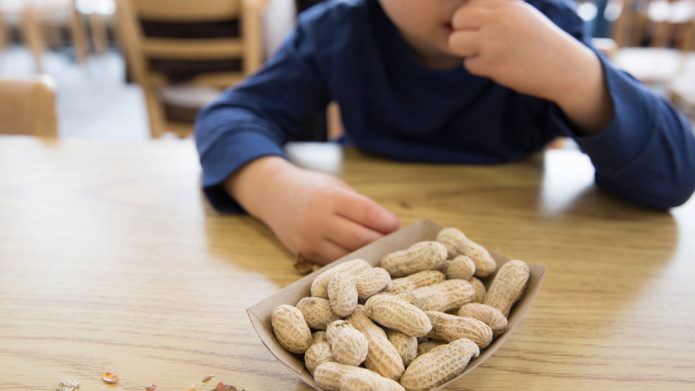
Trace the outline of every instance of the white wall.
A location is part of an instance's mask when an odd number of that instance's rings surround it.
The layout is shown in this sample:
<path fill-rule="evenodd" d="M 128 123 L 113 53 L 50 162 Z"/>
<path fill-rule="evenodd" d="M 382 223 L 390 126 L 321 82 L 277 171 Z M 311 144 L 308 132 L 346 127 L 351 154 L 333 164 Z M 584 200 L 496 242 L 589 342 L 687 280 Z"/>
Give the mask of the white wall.
<path fill-rule="evenodd" d="M 270 0 L 265 11 L 263 16 L 264 34 L 264 47 L 266 58 L 273 54 L 283 42 L 290 31 L 296 24 L 296 9 L 294 0 Z"/>

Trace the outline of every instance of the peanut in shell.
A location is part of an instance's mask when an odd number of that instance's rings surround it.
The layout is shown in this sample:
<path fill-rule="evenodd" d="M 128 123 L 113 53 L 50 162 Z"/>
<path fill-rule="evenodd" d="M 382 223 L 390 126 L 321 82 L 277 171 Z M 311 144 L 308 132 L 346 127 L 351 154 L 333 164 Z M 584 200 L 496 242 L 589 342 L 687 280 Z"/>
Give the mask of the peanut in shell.
<path fill-rule="evenodd" d="M 476 268 L 475 276 L 480 277 L 485 277 L 493 273 L 497 267 L 496 262 L 487 249 L 467 237 L 463 232 L 456 228 L 449 227 L 441 230 L 438 234 L 436 240 L 445 245 L 449 258 L 454 258 L 461 255 L 465 255 L 469 257 L 474 261 Z"/>
<path fill-rule="evenodd" d="M 309 347 L 312 341 L 311 332 L 300 310 L 293 306 L 282 304 L 275 308 L 271 317 L 271 324 L 276 337 L 279 343 L 287 350 L 293 353 L 304 353 Z"/>
<path fill-rule="evenodd" d="M 408 366 L 401 379 L 401 383 L 408 391 L 416 391 L 427 390 L 438 386 L 448 381 L 462 373 L 472 358 L 478 356 L 480 351 L 477 345 L 468 339 L 462 338 L 448 344 L 443 348 L 435 352 L 426 353 L 418 357 Z"/>
<path fill-rule="evenodd" d="M 502 266 L 495 276 L 483 300 L 483 304 L 489 305 L 497 309 L 507 318 L 512 307 L 522 296 L 530 275 L 530 270 L 527 264 L 520 260 L 511 260 Z"/>

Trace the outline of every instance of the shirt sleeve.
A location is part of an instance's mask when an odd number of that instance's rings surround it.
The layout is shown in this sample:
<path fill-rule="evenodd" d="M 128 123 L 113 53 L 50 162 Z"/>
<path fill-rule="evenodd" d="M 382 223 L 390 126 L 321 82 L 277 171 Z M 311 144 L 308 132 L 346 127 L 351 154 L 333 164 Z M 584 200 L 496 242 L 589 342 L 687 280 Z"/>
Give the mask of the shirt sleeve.
<path fill-rule="evenodd" d="M 574 132 L 569 125 L 563 126 L 563 133 L 575 140 L 582 151 L 589 156 L 596 170 L 595 179 L 599 186 L 618 197 L 641 206 L 659 209 L 666 209 L 683 204 L 689 199 L 695 189 L 695 138 L 688 120 L 669 101 L 653 92 L 624 72 L 615 68 L 602 54 L 597 53 L 602 62 L 605 80 L 614 106 L 614 118 L 604 131 L 595 136 L 583 137 Z"/>
<path fill-rule="evenodd" d="M 266 62 L 259 72 L 247 79 L 236 87 L 228 89 L 215 101 L 200 112 L 195 125 L 195 139 L 203 172 L 202 179 L 203 191 L 214 208 L 223 212 L 244 213 L 243 208 L 224 191 L 221 185 L 223 181 L 247 163 L 264 156 L 277 156 L 286 157 L 283 147 L 300 129 L 303 122 L 313 114 L 325 108 L 329 101 L 327 89 L 313 58 L 313 39 L 312 32 L 300 24 L 273 57 Z"/>
<path fill-rule="evenodd" d="M 629 202 L 648 208 L 666 209 L 686 203 L 695 190 L 695 138 L 688 119 L 667 100 L 649 89 L 640 82 L 616 67 L 599 51 L 592 47 L 585 26 L 575 12 L 567 12 L 571 7 L 552 7 L 546 13 L 566 31 L 592 49 L 601 61 L 605 80 L 614 108 L 614 115 L 610 124 L 599 134 L 587 137 L 578 134 L 559 108 L 554 105 L 551 109 L 551 121 L 556 123 L 562 134 L 575 140 L 581 150 L 589 156 L 595 168 L 595 178 L 597 185 L 612 194 Z"/>

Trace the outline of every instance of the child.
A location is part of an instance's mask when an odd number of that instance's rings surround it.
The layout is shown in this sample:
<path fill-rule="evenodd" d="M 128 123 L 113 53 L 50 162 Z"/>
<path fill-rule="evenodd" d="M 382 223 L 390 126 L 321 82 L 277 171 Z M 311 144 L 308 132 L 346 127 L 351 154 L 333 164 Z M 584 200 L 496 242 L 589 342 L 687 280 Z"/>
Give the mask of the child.
<path fill-rule="evenodd" d="M 437 163 L 491 164 L 511 161 L 540 150 L 557 136 L 572 137 L 595 164 L 597 184 L 616 196 L 642 206 L 664 209 L 684 203 L 695 188 L 695 140 L 686 119 L 665 101 L 616 68 L 585 42 L 584 25 L 566 0 L 345 0 L 325 2 L 302 14 L 298 26 L 278 52 L 257 74 L 229 91 L 202 112 L 196 124 L 196 140 L 203 169 L 203 187 L 212 205 L 221 211 L 248 212 L 268 225 L 290 251 L 323 265 L 397 229 L 401 223 L 395 215 L 332 176 L 300 169 L 287 161 L 282 148 L 308 116 L 323 109 L 331 99 L 339 103 L 348 141 L 361 149 L 393 159 Z"/>

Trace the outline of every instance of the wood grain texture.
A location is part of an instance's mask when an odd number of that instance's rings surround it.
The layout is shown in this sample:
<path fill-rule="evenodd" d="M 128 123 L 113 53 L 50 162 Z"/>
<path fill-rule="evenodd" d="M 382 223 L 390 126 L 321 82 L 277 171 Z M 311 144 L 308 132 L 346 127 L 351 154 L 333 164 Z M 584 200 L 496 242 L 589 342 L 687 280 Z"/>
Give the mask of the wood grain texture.
<path fill-rule="evenodd" d="M 191 140 L 146 142 L 51 141 L 17 136 L 0 136 L 0 359 L 0 390 L 49 390 L 70 375 L 86 390 L 141 390 L 154 383 L 162 390 L 186 390 L 211 373 L 217 376 L 199 390 L 210 390 L 218 380 L 248 390 L 309 390 L 271 356 L 254 332 L 244 309 L 300 278 L 293 266 L 294 259 L 265 226 L 246 216 L 221 215 L 211 209 L 200 192 L 200 167 Z M 448 389 L 469 390 L 573 390 L 577 389 L 688 390 L 695 388 L 695 242 L 695 202 L 663 213 L 631 207 L 593 187 L 593 171 L 587 158 L 575 151 L 556 150 L 507 165 L 479 166 L 405 164 L 326 146 L 316 156 L 358 191 L 378 201 L 398 215 L 404 226 L 427 217 L 443 226 L 455 226 L 476 241 L 498 253 L 547 267 L 547 274 L 540 293 L 518 329 L 490 359 Z M 312 148 L 292 150 L 306 165 L 312 162 Z M 108 385 L 99 379 L 106 370 L 120 376 L 117 385 Z"/>

